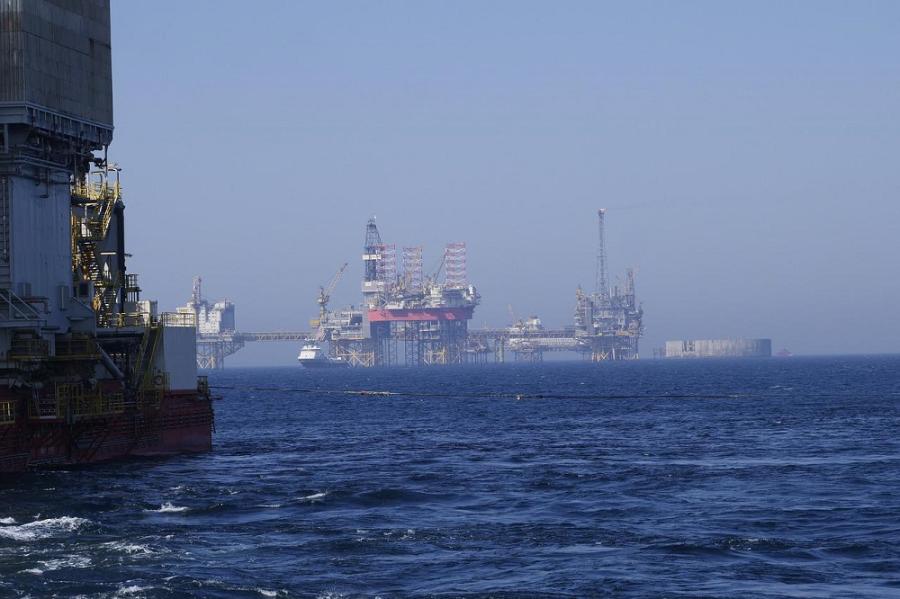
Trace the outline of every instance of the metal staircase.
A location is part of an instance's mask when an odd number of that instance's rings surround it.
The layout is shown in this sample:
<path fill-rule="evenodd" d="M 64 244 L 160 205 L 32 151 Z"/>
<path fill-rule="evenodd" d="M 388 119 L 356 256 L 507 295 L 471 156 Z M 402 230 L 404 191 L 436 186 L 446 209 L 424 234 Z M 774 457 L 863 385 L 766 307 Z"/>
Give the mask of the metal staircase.
<path fill-rule="evenodd" d="M 97 324 L 103 328 L 116 325 L 115 311 L 120 292 L 124 282 L 117 273 L 112 273 L 103 254 L 102 247 L 106 241 L 117 204 L 120 200 L 121 189 L 119 183 L 110 184 L 107 173 L 101 170 L 99 182 L 79 182 L 73 185 L 71 191 L 72 197 L 82 203 L 83 209 L 80 215 L 73 214 L 71 225 L 72 233 L 73 273 L 76 280 L 92 282 L 95 292 L 91 300 L 91 305 L 97 316 Z"/>

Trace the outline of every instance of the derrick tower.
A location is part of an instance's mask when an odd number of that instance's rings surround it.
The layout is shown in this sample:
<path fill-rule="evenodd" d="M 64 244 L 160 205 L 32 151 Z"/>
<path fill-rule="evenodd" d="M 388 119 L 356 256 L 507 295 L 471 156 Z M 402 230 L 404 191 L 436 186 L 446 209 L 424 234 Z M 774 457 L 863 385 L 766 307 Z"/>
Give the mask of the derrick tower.
<path fill-rule="evenodd" d="M 594 361 L 633 359 L 638 358 L 638 341 L 643 332 L 642 318 L 643 310 L 637 302 L 635 292 L 635 278 L 633 269 L 627 269 L 623 288 L 616 286 L 611 290 L 608 275 L 605 230 L 605 219 L 606 209 L 598 209 L 598 235 L 594 294 L 588 295 L 579 287 L 576 291 L 575 330 L 582 353 Z"/>
<path fill-rule="evenodd" d="M 605 217 L 606 209 L 602 208 L 598 210 L 598 240 L 596 262 L 595 291 L 595 295 L 601 305 L 609 305 L 610 301 L 610 291 L 608 277 L 606 248 L 605 235 Z"/>

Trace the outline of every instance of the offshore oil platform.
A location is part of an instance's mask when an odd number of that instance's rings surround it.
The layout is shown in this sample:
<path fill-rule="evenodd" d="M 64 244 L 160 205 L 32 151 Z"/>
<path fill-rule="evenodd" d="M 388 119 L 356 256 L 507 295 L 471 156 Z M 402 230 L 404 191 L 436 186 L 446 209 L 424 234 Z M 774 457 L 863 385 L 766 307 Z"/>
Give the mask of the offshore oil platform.
<path fill-rule="evenodd" d="M 563 329 L 545 329 L 537 316 L 517 320 L 510 310 L 513 325 L 502 329 L 482 329 L 469 332 L 469 352 L 475 362 L 486 361 L 505 362 L 509 353 L 514 361 L 541 362 L 546 352 L 574 352 L 581 355 L 583 359 L 598 362 L 613 360 L 631 360 L 639 358 L 638 345 L 643 332 L 643 308 L 636 299 L 634 269 L 626 269 L 623 285 L 610 286 L 607 261 L 605 222 L 606 209 L 599 209 L 598 214 L 598 235 L 594 292 L 589 294 L 580 287 L 576 289 L 574 325 Z"/>
<path fill-rule="evenodd" d="M 213 415 L 208 387 L 196 374 L 195 321 L 184 315 L 156 313 L 156 302 L 143 300 L 136 275 L 126 269 L 125 213 L 118 168 L 106 158 L 113 134 L 110 11 L 109 0 L 56 1 L 30 0 L 26 2 L 0 2 L 0 382 L 0 473 L 20 471 L 32 467 L 87 463 L 133 455 L 154 455 L 211 449 Z"/>
<path fill-rule="evenodd" d="M 374 219 L 367 221 L 363 256 L 362 304 L 359 308 L 351 307 L 332 312 L 327 310 L 328 298 L 343 268 L 319 297 L 320 317 L 310 323 L 317 329 L 316 339 L 328 344 L 331 357 L 353 365 L 366 367 L 400 365 L 413 366 L 466 363 L 467 359 L 468 324 L 480 299 L 477 289 L 467 281 L 466 244 L 459 242 L 447 244 L 436 271 L 426 274 L 423 269 L 423 246 L 403 247 L 398 254 L 396 245 L 384 243 Z"/>
<path fill-rule="evenodd" d="M 362 367 L 402 365 L 411 366 L 516 361 L 541 362 L 546 352 L 573 352 L 592 362 L 638 359 L 638 343 L 643 331 L 643 310 L 636 298 L 634 270 L 628 269 L 621 285 L 610 286 L 606 256 L 605 209 L 598 210 L 598 240 L 594 292 L 576 289 L 574 325 L 561 329 L 545 329 L 537 316 L 519 320 L 510 310 L 512 325 L 502 328 L 469 329 L 469 325 L 481 296 L 467 278 L 467 246 L 460 242 L 447 244 L 435 272 L 423 271 L 423 246 L 401 247 L 383 241 L 374 218 L 366 223 L 362 257 L 363 269 L 361 305 L 329 310 L 330 298 L 348 265 L 343 263 L 329 282 L 318 289 L 318 316 L 310 321 L 310 332 L 241 333 L 234 326 L 234 305 L 227 300 L 211 303 L 202 298 L 199 279 L 195 279 L 192 299 L 177 312 L 193 315 L 198 325 L 198 364 L 199 368 L 222 368 L 225 358 L 251 341 L 304 341 L 300 363 L 311 365 L 348 365 Z"/>

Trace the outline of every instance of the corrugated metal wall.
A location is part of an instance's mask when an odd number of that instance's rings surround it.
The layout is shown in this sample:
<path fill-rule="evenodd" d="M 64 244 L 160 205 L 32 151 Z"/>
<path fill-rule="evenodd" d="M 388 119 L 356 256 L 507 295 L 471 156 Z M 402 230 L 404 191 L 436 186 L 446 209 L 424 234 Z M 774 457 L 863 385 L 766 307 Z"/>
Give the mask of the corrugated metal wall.
<path fill-rule="evenodd" d="M 112 125 L 112 86 L 109 0 L 0 0 L 0 102 L 31 102 L 55 112 L 106 125 Z"/>
<path fill-rule="evenodd" d="M 25 98 L 24 81 L 24 60 L 23 56 L 24 40 L 24 35 L 21 30 L 21 0 L 0 0 L 0 102 L 16 102 Z"/>
<path fill-rule="evenodd" d="M 10 229 L 9 206 L 10 202 L 9 191 L 9 178 L 6 176 L 0 176 L 0 289 L 8 289 L 11 287 L 10 270 Z"/>
<path fill-rule="evenodd" d="M 679 340 L 666 342 L 666 357 L 771 357 L 771 339 L 724 339 L 712 340 L 706 339 L 704 340 Z"/>

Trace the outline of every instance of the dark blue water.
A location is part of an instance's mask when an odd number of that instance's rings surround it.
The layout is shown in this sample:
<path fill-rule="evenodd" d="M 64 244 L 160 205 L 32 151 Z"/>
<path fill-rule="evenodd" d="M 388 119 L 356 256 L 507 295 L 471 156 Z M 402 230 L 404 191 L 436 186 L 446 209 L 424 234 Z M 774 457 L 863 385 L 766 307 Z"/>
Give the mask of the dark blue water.
<path fill-rule="evenodd" d="M 220 393 L 214 454 L 111 464 L 84 470 L 36 473 L 0 485 L 0 596 L 200 597 L 525 597 L 899 597 L 900 589 L 900 357 L 560 364 L 408 370 L 303 371 L 299 368 L 225 371 L 211 377 Z M 391 390 L 404 396 L 359 396 L 307 391 L 315 388 Z"/>

